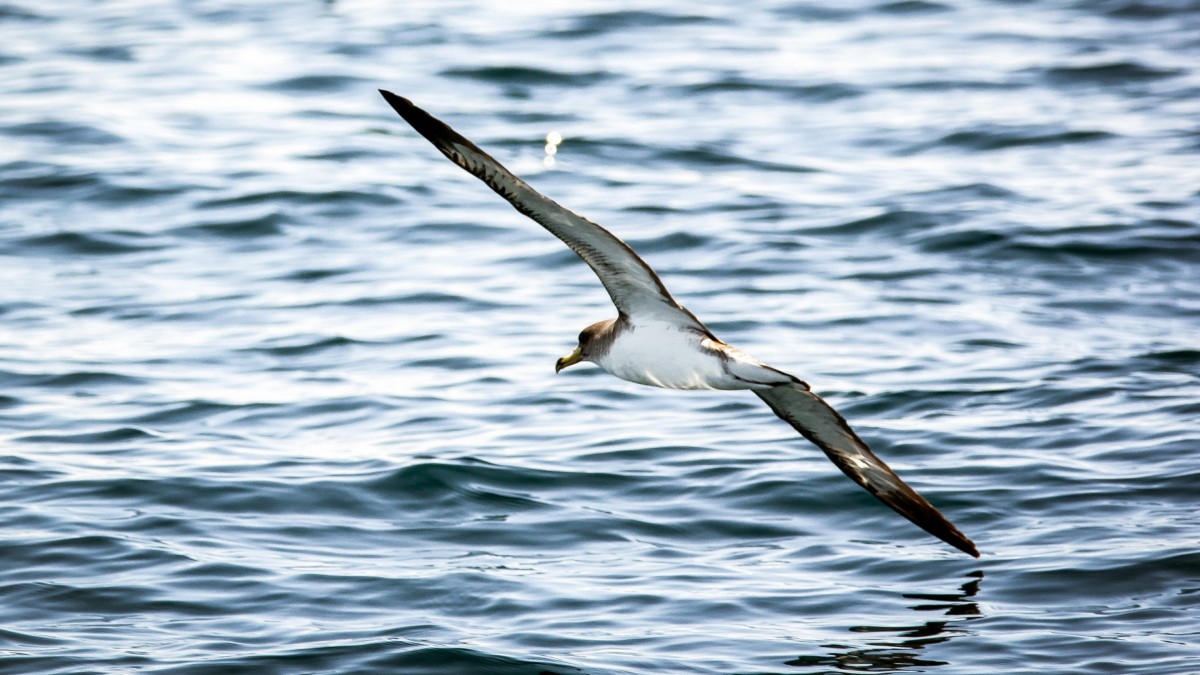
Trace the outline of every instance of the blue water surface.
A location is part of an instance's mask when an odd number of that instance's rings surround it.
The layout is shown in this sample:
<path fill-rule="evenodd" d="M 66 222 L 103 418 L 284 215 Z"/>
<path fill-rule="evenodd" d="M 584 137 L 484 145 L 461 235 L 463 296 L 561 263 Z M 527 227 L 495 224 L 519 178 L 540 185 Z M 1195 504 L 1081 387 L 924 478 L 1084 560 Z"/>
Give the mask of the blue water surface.
<path fill-rule="evenodd" d="M 0 673 L 418 673 L 604 675 L 654 673 L 1200 673 L 1200 5 L 1192 0 L 801 2 L 292 2 L 15 0 L 0 5 Z M 812 383 L 893 466 L 980 545 L 976 561 L 929 537 L 872 499 L 747 392 L 675 392 L 635 386 L 585 366 L 553 374 L 581 328 L 615 313 L 594 275 L 559 242 L 443 158 L 389 109 L 375 89 L 391 89 L 442 117 L 553 198 L 613 229 L 654 264 L 673 293 L 725 340 Z"/>

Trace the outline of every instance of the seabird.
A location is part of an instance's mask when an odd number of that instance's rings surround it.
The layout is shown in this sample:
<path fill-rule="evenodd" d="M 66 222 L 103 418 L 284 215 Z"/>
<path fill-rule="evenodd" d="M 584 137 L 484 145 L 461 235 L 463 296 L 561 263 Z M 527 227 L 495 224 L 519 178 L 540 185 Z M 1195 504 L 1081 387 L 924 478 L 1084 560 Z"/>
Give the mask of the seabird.
<path fill-rule="evenodd" d="M 697 317 L 675 301 L 653 269 L 627 244 L 606 229 L 542 195 L 462 135 L 402 97 L 381 89 L 382 96 L 410 125 L 455 164 L 474 175 L 521 212 L 564 242 L 596 273 L 618 311 L 618 317 L 594 323 L 580 332 L 576 349 L 556 362 L 555 372 L 584 361 L 591 362 L 618 378 L 641 384 L 674 389 L 752 390 L 773 412 L 819 448 L 853 481 L 922 529 L 964 552 L 979 558 L 977 547 L 937 510 L 879 459 L 850 427 L 844 418 L 800 379 L 765 364 L 718 339 Z"/>

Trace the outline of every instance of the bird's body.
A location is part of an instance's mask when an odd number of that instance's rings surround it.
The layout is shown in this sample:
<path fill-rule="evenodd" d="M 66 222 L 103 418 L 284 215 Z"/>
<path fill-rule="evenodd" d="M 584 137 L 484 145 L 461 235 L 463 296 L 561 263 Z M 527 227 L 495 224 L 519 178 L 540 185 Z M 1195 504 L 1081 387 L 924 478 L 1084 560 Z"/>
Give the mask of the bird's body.
<path fill-rule="evenodd" d="M 744 353 L 721 342 L 710 334 L 677 323 L 652 319 L 642 320 L 629 319 L 615 322 L 616 335 L 607 350 L 591 359 L 602 369 L 617 377 L 634 383 L 671 389 L 705 389 L 728 390 L 760 388 L 790 381 L 789 377 L 773 370 Z"/>
<path fill-rule="evenodd" d="M 618 310 L 618 317 L 593 324 L 580 333 L 577 349 L 557 362 L 555 371 L 589 360 L 616 377 L 639 384 L 675 389 L 751 390 L 781 418 L 822 450 L 845 474 L 892 509 L 940 539 L 973 556 L 979 555 L 973 543 L 884 463 L 863 442 L 840 415 L 800 379 L 765 364 L 716 338 L 694 315 L 675 301 L 654 271 L 630 247 L 606 229 L 546 198 L 464 137 L 402 97 L 380 91 L 391 106 L 445 156 L 486 183 L 521 212 L 540 224 L 574 250 L 595 272 Z"/>

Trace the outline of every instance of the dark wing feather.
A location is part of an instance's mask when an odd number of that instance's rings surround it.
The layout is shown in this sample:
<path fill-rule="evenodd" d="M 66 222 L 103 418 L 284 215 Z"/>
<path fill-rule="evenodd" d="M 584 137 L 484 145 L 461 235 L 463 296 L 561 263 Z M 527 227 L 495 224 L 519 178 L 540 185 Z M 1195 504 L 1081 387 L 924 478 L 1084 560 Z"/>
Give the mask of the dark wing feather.
<path fill-rule="evenodd" d="M 800 381 L 753 391 L 781 418 L 788 422 L 807 439 L 818 446 L 845 474 L 885 504 L 926 531 L 958 549 L 975 557 L 980 557 L 975 545 L 925 499 L 902 480 L 858 437 L 839 413 Z"/>
<path fill-rule="evenodd" d="M 428 140 L 447 158 L 482 181 L 522 213 L 541 225 L 565 243 L 593 269 L 620 313 L 630 317 L 649 314 L 701 328 L 700 322 L 673 299 L 655 272 L 623 241 L 599 225 L 565 208 L 538 192 L 470 141 L 408 100 L 387 91 L 379 90 L 386 101 L 418 132 Z"/>

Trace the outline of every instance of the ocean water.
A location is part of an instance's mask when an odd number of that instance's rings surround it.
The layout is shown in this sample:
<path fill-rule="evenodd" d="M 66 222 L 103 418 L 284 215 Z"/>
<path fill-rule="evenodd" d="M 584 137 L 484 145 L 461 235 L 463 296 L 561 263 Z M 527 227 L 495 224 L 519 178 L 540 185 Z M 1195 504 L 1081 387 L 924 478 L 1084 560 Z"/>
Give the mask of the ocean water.
<path fill-rule="evenodd" d="M 1200 657 L 1200 5 L 1193 0 L 725 2 L 293 2 L 11 0 L 0 7 L 0 673 L 462 673 L 466 674 L 1199 673 Z M 446 120 L 550 196 L 616 231 L 648 259 L 674 294 L 725 340 L 812 383 L 893 467 L 980 545 L 979 561 L 950 549 L 875 502 L 747 392 L 676 392 L 633 386 L 585 366 L 553 374 L 583 326 L 615 314 L 595 277 L 564 246 L 434 151 L 388 108 L 375 89 L 393 89 Z"/>

